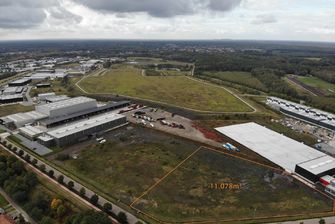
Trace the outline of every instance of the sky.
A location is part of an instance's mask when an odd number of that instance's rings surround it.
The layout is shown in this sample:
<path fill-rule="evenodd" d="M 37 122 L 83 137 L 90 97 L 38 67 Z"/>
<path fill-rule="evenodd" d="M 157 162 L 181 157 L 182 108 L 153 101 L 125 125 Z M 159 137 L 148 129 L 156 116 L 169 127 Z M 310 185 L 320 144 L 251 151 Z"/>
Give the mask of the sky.
<path fill-rule="evenodd" d="M 199 40 L 204 39 L 209 40 L 216 39 L 271 40 L 320 41 L 335 42 L 335 0 L 0 0 L 0 40 L 41 39 L 150 39 Z"/>

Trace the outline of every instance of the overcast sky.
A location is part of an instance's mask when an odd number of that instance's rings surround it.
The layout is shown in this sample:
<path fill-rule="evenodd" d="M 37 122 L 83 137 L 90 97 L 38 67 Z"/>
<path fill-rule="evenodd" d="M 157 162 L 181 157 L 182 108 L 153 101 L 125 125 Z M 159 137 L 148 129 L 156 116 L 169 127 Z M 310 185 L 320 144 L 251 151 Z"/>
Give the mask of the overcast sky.
<path fill-rule="evenodd" d="M 119 39 L 243 39 L 282 40 L 335 41 L 335 0 L 0 0 L 0 40 L 25 39 Z"/>

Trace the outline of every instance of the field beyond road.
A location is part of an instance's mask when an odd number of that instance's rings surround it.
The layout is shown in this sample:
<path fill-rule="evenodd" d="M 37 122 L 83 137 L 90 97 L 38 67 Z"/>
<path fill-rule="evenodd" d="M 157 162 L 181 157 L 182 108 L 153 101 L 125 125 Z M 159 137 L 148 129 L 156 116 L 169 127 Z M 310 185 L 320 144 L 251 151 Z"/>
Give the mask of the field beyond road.
<path fill-rule="evenodd" d="M 218 153 L 203 149 L 199 151 L 145 195 L 137 200 L 133 205 L 139 210 L 154 217 L 162 222 L 169 223 L 184 223 L 203 222 L 220 223 L 224 220 L 231 220 L 226 223 L 232 223 L 232 220 L 249 219 L 239 223 L 251 223 L 250 220 L 255 220 L 266 217 L 266 219 L 259 222 L 263 223 L 275 216 L 306 216 L 322 212 L 330 212 L 332 209 L 332 200 L 321 195 L 298 182 L 291 177 L 277 173 L 270 169 L 238 159 L 229 157 Z"/>
<path fill-rule="evenodd" d="M 185 76 L 145 76 L 142 72 L 142 70 L 128 65 L 119 65 L 108 71 L 102 76 L 90 76 L 80 82 L 81 88 L 90 93 L 99 93 L 121 95 L 148 100 L 154 101 L 170 105 L 203 112 L 249 112 L 253 109 L 239 99 L 221 87 L 196 81 Z"/>

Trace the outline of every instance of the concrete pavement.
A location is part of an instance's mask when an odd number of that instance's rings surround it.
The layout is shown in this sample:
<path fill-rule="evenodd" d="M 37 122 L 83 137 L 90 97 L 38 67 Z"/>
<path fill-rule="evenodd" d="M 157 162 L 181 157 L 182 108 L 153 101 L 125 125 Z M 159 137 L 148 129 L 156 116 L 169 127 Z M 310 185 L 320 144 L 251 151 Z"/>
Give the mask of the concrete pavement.
<path fill-rule="evenodd" d="M 21 207 L 13 201 L 9 195 L 5 192 L 4 192 L 2 188 L 0 188 L 0 194 L 13 206 L 16 210 L 17 211 L 24 217 L 24 219 L 32 224 L 37 224 Z"/>

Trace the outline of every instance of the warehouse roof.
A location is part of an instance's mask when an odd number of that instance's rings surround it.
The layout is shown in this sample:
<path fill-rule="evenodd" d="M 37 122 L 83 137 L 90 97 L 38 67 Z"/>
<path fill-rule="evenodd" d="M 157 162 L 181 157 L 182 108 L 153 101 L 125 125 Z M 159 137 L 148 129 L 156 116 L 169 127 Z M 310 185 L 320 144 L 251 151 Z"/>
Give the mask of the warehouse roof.
<path fill-rule="evenodd" d="M 39 135 L 43 133 L 43 131 L 38 128 L 37 128 L 33 126 L 28 125 L 20 128 L 19 129 L 20 131 L 28 135 L 33 137 L 34 136 Z"/>
<path fill-rule="evenodd" d="M 333 157 L 326 155 L 325 155 L 318 158 L 308 161 L 298 164 L 300 167 L 316 175 L 335 168 L 335 160 Z"/>
<path fill-rule="evenodd" d="M 31 79 L 26 77 L 24 78 L 18 79 L 14 81 L 10 82 L 10 84 L 19 84 L 24 83 L 31 80 Z"/>
<path fill-rule="evenodd" d="M 66 95 L 57 95 L 55 96 L 49 96 L 45 97 L 45 100 L 49 102 L 56 102 L 66 100 L 71 98 Z"/>
<path fill-rule="evenodd" d="M 123 115 L 112 113 L 107 113 L 109 114 L 105 114 L 98 116 L 92 117 L 66 126 L 47 132 L 48 135 L 55 138 L 60 138 L 80 132 L 97 126 L 102 125 L 121 118 L 126 117 Z"/>
<path fill-rule="evenodd" d="M 65 115 L 61 117 L 49 118 L 47 118 L 41 121 L 44 125 L 48 125 L 60 122 L 66 120 L 68 120 L 88 114 L 93 113 L 97 113 L 101 111 L 105 111 L 111 110 L 114 108 L 125 105 L 130 103 L 130 101 L 120 101 L 118 102 L 112 102 L 108 103 L 105 105 L 90 109 L 82 111 L 68 115 Z"/>
<path fill-rule="evenodd" d="M 248 123 L 216 128 L 216 130 L 252 150 L 288 171 L 290 172 L 294 172 L 296 164 L 298 164 L 325 156 L 325 154 L 292 139 L 252 122 L 253 123 Z"/>
<path fill-rule="evenodd" d="M 87 102 L 96 102 L 96 100 L 94 99 L 82 96 L 78 97 L 72 98 L 65 100 L 48 104 L 46 104 L 35 106 L 38 108 L 44 108 L 50 110 L 56 109 L 63 108 Z"/>
<path fill-rule="evenodd" d="M 10 115 L 7 116 L 7 118 L 17 123 L 19 123 L 24 122 L 22 123 L 29 122 L 27 123 L 32 122 L 47 117 L 47 115 L 40 113 L 36 111 L 32 111 L 30 112 L 22 113 L 18 113 Z"/>
<path fill-rule="evenodd" d="M 23 99 L 23 98 L 22 94 L 13 94 L 9 95 L 0 95 L 0 100 L 4 100 L 19 99 Z"/>

